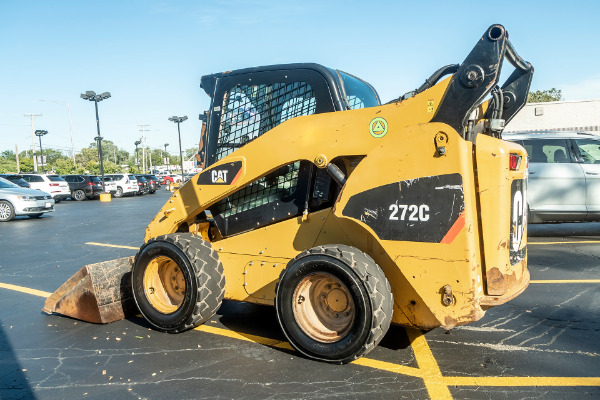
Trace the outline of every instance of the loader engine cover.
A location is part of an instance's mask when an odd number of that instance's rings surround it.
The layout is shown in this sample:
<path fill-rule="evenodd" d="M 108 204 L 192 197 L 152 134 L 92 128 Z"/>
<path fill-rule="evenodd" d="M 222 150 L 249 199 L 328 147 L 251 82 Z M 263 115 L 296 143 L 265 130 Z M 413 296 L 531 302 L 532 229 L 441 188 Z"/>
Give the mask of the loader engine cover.
<path fill-rule="evenodd" d="M 460 230 L 464 224 L 464 197 L 461 174 L 454 174 L 431 176 L 402 181 L 374 188 L 353 196 L 349 200 L 343 211 L 343 215 L 360 220 L 370 227 L 380 239 L 438 243 L 452 242 L 452 234 Z"/>

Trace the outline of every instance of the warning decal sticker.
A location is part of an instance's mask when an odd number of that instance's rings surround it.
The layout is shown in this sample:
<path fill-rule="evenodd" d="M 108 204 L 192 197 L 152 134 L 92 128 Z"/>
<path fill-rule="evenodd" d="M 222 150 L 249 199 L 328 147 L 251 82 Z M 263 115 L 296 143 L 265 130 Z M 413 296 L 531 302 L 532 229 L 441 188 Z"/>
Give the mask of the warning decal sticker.
<path fill-rule="evenodd" d="M 369 125 L 369 130 L 371 135 L 376 138 L 380 138 L 386 135 L 386 134 L 388 130 L 388 124 L 387 122 L 384 118 L 378 117 L 372 120 Z"/>
<path fill-rule="evenodd" d="M 342 215 L 359 220 L 369 226 L 377 235 L 380 239 L 451 244 L 465 225 L 464 206 L 464 195 L 461 174 L 451 174 L 432 176 L 402 181 L 374 188 L 352 196 L 343 211 Z"/>

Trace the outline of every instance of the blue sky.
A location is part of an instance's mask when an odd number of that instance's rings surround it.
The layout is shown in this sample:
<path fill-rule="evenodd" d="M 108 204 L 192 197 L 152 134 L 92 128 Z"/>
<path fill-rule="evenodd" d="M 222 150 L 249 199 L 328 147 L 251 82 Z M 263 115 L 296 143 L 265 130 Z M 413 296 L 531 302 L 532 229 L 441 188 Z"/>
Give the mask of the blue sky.
<path fill-rule="evenodd" d="M 205 74 L 253 66 L 297 62 L 315 62 L 352 73 L 373 84 L 384 102 L 420 85 L 434 70 L 443 65 L 461 62 L 489 25 L 499 23 L 506 27 L 516 51 L 535 66 L 532 90 L 560 88 L 566 100 L 600 99 L 600 31 L 597 26 L 600 1 L 512 1 L 475 3 L 471 1 L 294 1 L 96 1 L 52 1 L 2 0 L 0 4 L 0 151 L 31 148 L 31 122 L 24 114 L 44 114 L 35 119 L 35 128 L 50 131 L 43 139 L 43 147 L 71 150 L 67 102 L 70 106 L 75 151 L 88 146 L 96 135 L 94 104 L 80 99 L 80 93 L 90 90 L 112 93 L 112 98 L 99 103 L 102 136 L 131 153 L 141 134 L 139 124 L 148 125 L 147 144 L 154 149 L 169 143 L 169 151 L 177 153 L 177 126 L 166 119 L 173 115 L 187 115 L 190 119 L 181 125 L 183 148 L 197 146 L 201 126 L 197 115 L 209 107 L 209 98 L 199 87 L 200 77 Z"/>

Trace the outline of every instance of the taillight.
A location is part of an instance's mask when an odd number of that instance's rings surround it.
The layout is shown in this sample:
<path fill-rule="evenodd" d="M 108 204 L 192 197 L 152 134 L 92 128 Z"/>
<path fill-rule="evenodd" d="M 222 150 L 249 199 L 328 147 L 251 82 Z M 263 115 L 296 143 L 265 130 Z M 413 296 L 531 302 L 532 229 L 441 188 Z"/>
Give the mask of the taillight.
<path fill-rule="evenodd" d="M 522 156 L 515 154 L 510 154 L 509 162 L 509 166 L 510 170 L 516 171 L 517 170 L 520 168 Z"/>
<path fill-rule="evenodd" d="M 60 186 L 59 185 L 58 183 L 50 183 L 49 186 L 54 186 L 52 187 L 56 186 Z"/>
<path fill-rule="evenodd" d="M 90 186 L 93 186 L 93 182 L 88 182 L 89 187 Z"/>

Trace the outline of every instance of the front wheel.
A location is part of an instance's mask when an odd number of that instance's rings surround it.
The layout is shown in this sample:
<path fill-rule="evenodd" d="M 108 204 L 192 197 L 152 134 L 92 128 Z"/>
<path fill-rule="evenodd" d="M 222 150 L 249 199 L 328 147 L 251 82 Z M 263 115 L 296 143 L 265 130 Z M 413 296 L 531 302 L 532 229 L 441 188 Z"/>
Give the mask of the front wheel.
<path fill-rule="evenodd" d="M 15 212 L 14 208 L 10 202 L 2 200 L 1 202 L 0 200 L 0 222 L 4 222 L 12 220 L 15 216 Z"/>
<path fill-rule="evenodd" d="M 84 191 L 79 189 L 74 191 L 72 197 L 77 201 L 82 201 L 86 199 L 86 196 Z"/>
<path fill-rule="evenodd" d="M 172 333 L 182 332 L 202 324 L 214 315 L 221 304 L 224 294 L 224 278 L 223 267 L 210 243 L 197 236 L 187 233 L 177 233 L 157 237 L 144 244 L 136 256 L 132 272 L 132 286 L 134 298 L 143 316 L 154 326 L 160 330 Z"/>
<path fill-rule="evenodd" d="M 310 358 L 340 364 L 347 363 L 363 356 L 373 349 L 381 340 L 389 328 L 392 319 L 393 299 L 389 283 L 382 270 L 369 256 L 357 249 L 346 245 L 327 245 L 314 248 L 304 252 L 289 262 L 287 267 L 281 274 L 276 296 L 276 311 L 281 328 L 293 347 Z"/>

